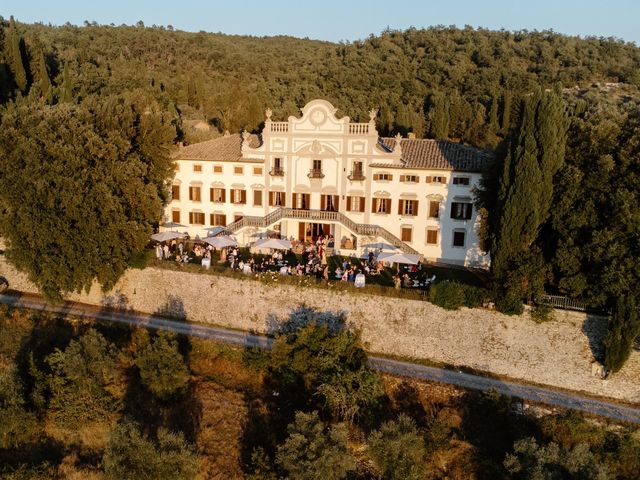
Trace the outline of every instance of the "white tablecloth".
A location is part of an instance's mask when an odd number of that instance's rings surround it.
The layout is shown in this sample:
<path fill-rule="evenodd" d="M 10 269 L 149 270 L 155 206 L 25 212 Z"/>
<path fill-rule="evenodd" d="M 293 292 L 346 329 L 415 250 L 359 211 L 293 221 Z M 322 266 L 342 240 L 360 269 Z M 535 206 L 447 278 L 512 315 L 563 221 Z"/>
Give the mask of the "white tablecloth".
<path fill-rule="evenodd" d="M 361 273 L 360 273 L 356 275 L 354 285 L 355 287 L 360 288 L 365 286 L 366 278 L 365 280 L 365 275 Z"/>
<path fill-rule="evenodd" d="M 209 269 L 211 264 L 211 259 L 209 258 L 203 258 L 202 261 L 202 266 L 207 269 Z"/>

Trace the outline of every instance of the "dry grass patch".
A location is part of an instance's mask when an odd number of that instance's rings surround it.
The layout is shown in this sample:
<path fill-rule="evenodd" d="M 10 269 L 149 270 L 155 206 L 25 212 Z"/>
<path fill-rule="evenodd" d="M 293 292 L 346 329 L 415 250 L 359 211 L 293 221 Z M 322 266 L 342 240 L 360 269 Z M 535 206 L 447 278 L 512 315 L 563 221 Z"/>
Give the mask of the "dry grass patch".
<path fill-rule="evenodd" d="M 203 479 L 239 479 L 244 477 L 242 470 L 242 445 L 244 433 L 244 428 L 248 419 L 248 409 L 243 395 L 210 381 L 203 381 L 198 383 L 195 389 L 195 394 L 201 406 L 200 424 L 197 439 L 198 450 L 204 457 L 199 476 Z"/>

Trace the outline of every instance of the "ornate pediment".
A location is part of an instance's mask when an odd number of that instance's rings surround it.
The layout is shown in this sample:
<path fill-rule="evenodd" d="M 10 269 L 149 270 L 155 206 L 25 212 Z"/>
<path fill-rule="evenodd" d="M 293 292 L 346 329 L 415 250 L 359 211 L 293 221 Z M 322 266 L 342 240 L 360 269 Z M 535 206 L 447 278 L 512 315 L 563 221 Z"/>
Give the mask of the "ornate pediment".
<path fill-rule="evenodd" d="M 294 152 L 299 156 L 314 156 L 318 157 L 327 156 L 335 156 L 339 154 L 330 146 L 325 143 L 321 142 L 317 140 L 313 140 L 315 141 L 306 143 L 300 148 Z"/>

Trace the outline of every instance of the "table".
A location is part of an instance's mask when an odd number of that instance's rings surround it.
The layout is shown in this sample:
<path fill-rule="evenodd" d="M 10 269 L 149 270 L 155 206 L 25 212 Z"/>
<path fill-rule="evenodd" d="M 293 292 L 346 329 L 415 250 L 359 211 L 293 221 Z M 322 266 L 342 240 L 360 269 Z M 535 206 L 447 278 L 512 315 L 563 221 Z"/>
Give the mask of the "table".
<path fill-rule="evenodd" d="M 361 273 L 360 273 L 356 275 L 354 285 L 355 287 L 360 288 L 364 287 L 366 282 L 365 275 Z"/>
<path fill-rule="evenodd" d="M 202 261 L 202 266 L 207 269 L 209 269 L 211 264 L 211 259 L 209 258 L 203 258 Z"/>

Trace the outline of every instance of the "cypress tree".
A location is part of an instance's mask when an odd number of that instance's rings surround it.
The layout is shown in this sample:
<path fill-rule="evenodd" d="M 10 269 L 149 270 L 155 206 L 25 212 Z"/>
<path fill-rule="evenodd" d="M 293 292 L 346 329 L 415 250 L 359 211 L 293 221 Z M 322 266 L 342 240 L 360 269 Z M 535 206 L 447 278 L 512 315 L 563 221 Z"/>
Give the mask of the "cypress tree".
<path fill-rule="evenodd" d="M 537 92 L 523 101 L 517 125 L 503 154 L 497 201 L 491 247 L 492 267 L 498 295 L 497 307 L 504 311 L 515 313 L 522 310 L 521 299 L 525 296 L 535 296 L 543 287 L 545 270 L 540 251 L 535 244 L 540 228 L 548 220 L 553 192 L 553 177 L 563 164 L 568 126 L 568 119 L 564 103 L 557 92 L 544 94 Z"/>
<path fill-rule="evenodd" d="M 431 107 L 429 111 L 430 128 L 429 131 L 431 137 L 436 138 L 447 138 L 449 133 L 449 104 L 444 94 L 438 92 L 432 96 L 431 103 Z"/>
<path fill-rule="evenodd" d="M 507 133 L 510 127 L 511 122 L 512 96 L 511 92 L 507 90 L 503 93 L 502 98 L 502 111 L 501 122 L 500 127 L 503 134 Z"/>
<path fill-rule="evenodd" d="M 20 47 L 21 39 L 18 33 L 13 17 L 11 17 L 5 47 L 10 69 L 15 83 L 20 92 L 25 93 L 27 88 L 27 75 L 22 56 L 22 52 Z"/>
<path fill-rule="evenodd" d="M 51 103 L 52 99 L 52 86 L 47 69 L 46 62 L 44 54 L 42 50 L 40 51 L 38 62 L 39 79 L 38 83 L 40 98 L 43 98 L 47 103 Z"/>
<path fill-rule="evenodd" d="M 605 360 L 604 364 L 606 369 L 611 372 L 616 372 L 620 370 L 629 357 L 636 339 L 640 333 L 640 316 L 638 312 L 638 305 L 635 299 L 630 295 L 618 297 L 611 317 L 609 321 L 609 330 L 607 336 L 604 341 L 605 351 Z"/>
<path fill-rule="evenodd" d="M 74 85 L 70 77 L 69 69 L 68 64 L 65 63 L 63 71 L 63 82 L 61 91 L 60 96 L 60 102 L 67 103 L 73 102 L 74 97 L 73 93 Z"/>
<path fill-rule="evenodd" d="M 499 130 L 498 119 L 498 95 L 494 92 L 492 96 L 492 101 L 490 106 L 489 117 L 489 124 L 491 133 L 495 133 Z"/>

